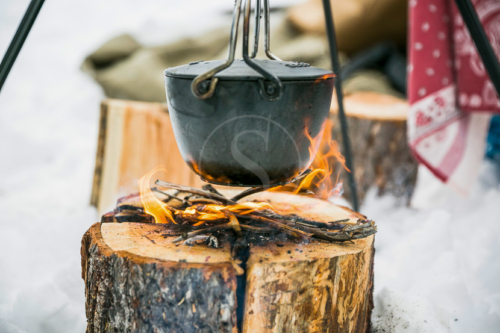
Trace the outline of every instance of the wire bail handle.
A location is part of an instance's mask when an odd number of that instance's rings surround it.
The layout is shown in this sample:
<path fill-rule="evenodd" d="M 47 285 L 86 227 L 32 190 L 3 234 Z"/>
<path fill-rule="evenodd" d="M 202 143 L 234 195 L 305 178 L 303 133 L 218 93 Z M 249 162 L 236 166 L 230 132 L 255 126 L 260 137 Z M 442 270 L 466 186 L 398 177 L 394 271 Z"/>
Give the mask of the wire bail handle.
<path fill-rule="evenodd" d="M 283 89 L 280 79 L 275 75 L 269 72 L 252 60 L 256 57 L 258 50 L 261 14 L 261 1 L 264 3 L 265 52 L 268 58 L 272 60 L 281 60 L 270 51 L 270 13 L 269 0 L 260 0 L 256 0 L 255 17 L 254 38 L 253 49 L 251 55 L 249 55 L 249 36 L 250 24 L 251 0 L 245 0 L 245 4 L 243 34 L 243 58 L 246 64 L 263 76 L 263 79 L 258 79 L 261 96 L 270 101 L 275 101 L 281 98 Z M 196 77 L 193 81 L 191 87 L 192 93 L 199 99 L 206 99 L 213 96 L 218 80 L 214 75 L 230 66 L 234 61 L 242 0 L 236 0 L 234 9 L 229 41 L 229 50 L 227 60 L 222 64 Z"/>

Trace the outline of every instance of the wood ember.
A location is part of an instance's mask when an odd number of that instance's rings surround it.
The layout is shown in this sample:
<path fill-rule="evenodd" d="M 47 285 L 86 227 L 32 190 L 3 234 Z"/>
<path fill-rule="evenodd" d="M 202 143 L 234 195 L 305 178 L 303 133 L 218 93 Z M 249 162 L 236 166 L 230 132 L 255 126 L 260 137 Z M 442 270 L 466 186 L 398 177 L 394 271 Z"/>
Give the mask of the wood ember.
<path fill-rule="evenodd" d="M 344 242 L 367 237 L 376 233 L 377 227 L 373 221 L 360 219 L 355 223 L 347 219 L 328 222 L 321 222 L 308 219 L 295 215 L 288 215 L 280 214 L 269 206 L 258 207 L 248 212 L 239 212 L 238 207 L 245 204 L 236 203 L 247 196 L 267 190 L 263 188 L 250 188 L 229 199 L 224 196 L 211 185 L 204 185 L 203 190 L 158 180 L 155 185 L 177 191 L 172 194 L 156 188 L 151 189 L 167 198 L 163 202 L 167 209 L 171 211 L 177 224 L 169 224 L 170 234 L 179 235 L 173 242 L 194 245 L 198 243 L 207 243 L 216 248 L 218 244 L 218 238 L 213 233 L 234 233 L 236 237 L 240 237 L 244 234 L 277 234 L 282 233 L 293 239 L 304 241 L 320 240 L 330 242 Z M 133 195 L 118 200 L 118 206 L 113 212 L 103 215 L 101 222 L 139 222 L 150 223 L 155 222 L 153 217 L 145 212 L 138 195 Z M 297 178 L 302 179 L 308 174 L 307 172 Z"/>

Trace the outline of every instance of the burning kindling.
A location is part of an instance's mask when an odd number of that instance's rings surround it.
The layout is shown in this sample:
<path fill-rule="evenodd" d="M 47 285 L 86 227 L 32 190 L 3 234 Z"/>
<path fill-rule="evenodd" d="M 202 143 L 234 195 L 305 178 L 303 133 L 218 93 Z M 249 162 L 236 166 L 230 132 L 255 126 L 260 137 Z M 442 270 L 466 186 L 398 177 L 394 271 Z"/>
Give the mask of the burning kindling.
<path fill-rule="evenodd" d="M 120 200 L 117 208 L 114 212 L 103 217 L 103 221 L 120 221 L 151 222 L 168 225 L 170 230 L 170 235 L 178 235 L 174 243 L 184 241 L 184 244 L 191 245 L 201 241 L 217 247 L 217 238 L 230 231 L 237 237 L 256 238 L 249 235 L 279 235 L 301 241 L 318 240 L 332 242 L 343 242 L 366 237 L 376 232 L 376 227 L 373 221 L 362 219 L 345 219 L 333 221 L 317 221 L 300 216 L 300 210 L 293 214 L 286 214 L 266 201 L 251 199 L 251 195 L 265 190 L 276 191 L 290 191 L 297 195 L 311 195 L 309 188 L 319 189 L 321 197 L 328 191 L 329 185 L 320 184 L 327 179 L 324 169 L 307 170 L 292 183 L 286 186 L 274 187 L 267 189 L 263 187 L 248 189 L 231 197 L 223 195 L 211 185 L 206 185 L 199 189 L 158 180 L 155 183 L 156 187 L 150 188 L 150 178 L 161 168 L 156 168 L 140 180 L 140 196 L 130 196 Z M 330 156 L 326 154 L 318 157 L 320 161 Z"/>

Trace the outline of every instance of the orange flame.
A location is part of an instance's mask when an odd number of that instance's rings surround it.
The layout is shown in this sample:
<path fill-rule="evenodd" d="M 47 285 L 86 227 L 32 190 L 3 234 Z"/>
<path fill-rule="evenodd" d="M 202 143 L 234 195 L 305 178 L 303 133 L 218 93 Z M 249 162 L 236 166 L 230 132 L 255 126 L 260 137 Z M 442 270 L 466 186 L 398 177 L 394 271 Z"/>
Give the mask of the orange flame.
<path fill-rule="evenodd" d="M 212 204 L 202 204 L 194 205 L 183 210 L 176 210 L 170 207 L 165 203 L 158 199 L 151 189 L 150 184 L 151 179 L 154 174 L 160 171 L 167 172 L 163 167 L 159 166 L 141 178 L 138 182 L 140 193 L 140 198 L 146 213 L 153 216 L 156 223 L 175 223 L 175 216 L 193 221 L 197 221 L 194 226 L 202 225 L 205 221 L 210 221 L 228 218 L 227 212 L 235 214 L 244 215 L 249 214 L 257 210 L 275 210 L 268 202 L 245 202 L 227 206 Z"/>
<path fill-rule="evenodd" d="M 313 139 L 309 134 L 307 126 L 305 133 L 311 144 L 310 152 L 310 156 L 314 156 L 311 167 L 314 170 L 304 178 L 295 190 L 294 194 L 299 193 L 301 189 L 315 188 L 315 194 L 322 199 L 328 199 L 337 188 L 339 173 L 340 175 L 340 169 L 335 180 L 333 178 L 333 174 L 335 170 L 336 163 L 338 162 L 349 172 L 351 171 L 346 167 L 344 156 L 340 153 L 338 145 L 336 141 L 332 139 L 332 129 L 333 125 L 332 121 L 327 120 L 325 126 L 322 138 L 319 135 Z M 318 141 L 321 141 L 321 145 L 315 157 L 313 154 Z"/>
<path fill-rule="evenodd" d="M 167 208 L 168 206 L 157 198 L 151 190 L 150 186 L 150 182 L 151 178 L 156 172 L 161 171 L 165 171 L 164 167 L 158 166 L 149 173 L 144 176 L 138 181 L 140 192 L 140 196 L 144 209 L 146 213 L 153 216 L 156 223 L 164 223 L 164 224 L 172 222 L 175 223 L 173 216 L 171 211 Z"/>
<path fill-rule="evenodd" d="M 313 138 L 309 132 L 309 124 L 306 120 L 305 135 L 310 142 L 309 148 L 310 164 L 313 170 L 297 185 L 291 184 L 271 189 L 275 191 L 290 189 L 297 195 L 302 189 L 314 190 L 315 195 L 323 199 L 327 199 L 333 194 L 337 193 L 342 189 L 338 181 L 340 169 L 335 178 L 333 175 L 339 163 L 343 168 L 350 172 L 345 163 L 345 159 L 340 153 L 337 142 L 332 139 L 332 122 L 328 120 L 323 124 L 324 128 L 323 136 L 319 134 Z M 165 203 L 158 199 L 150 188 L 150 182 L 153 175 L 160 171 L 167 172 L 164 168 L 158 166 L 139 180 L 140 196 L 146 213 L 153 216 L 156 223 L 175 223 L 175 217 L 193 221 L 195 226 L 201 225 L 207 221 L 222 220 L 228 220 L 228 213 L 240 215 L 249 214 L 257 210 L 275 210 L 268 202 L 245 202 L 227 206 L 214 204 L 195 204 L 183 210 L 178 210 L 171 208 Z M 296 188 L 290 187 L 292 185 Z"/>
<path fill-rule="evenodd" d="M 273 207 L 269 203 L 263 202 L 245 202 L 234 205 L 229 205 L 227 206 L 211 204 L 205 205 L 201 204 L 192 206 L 182 211 L 175 212 L 181 215 L 183 219 L 193 220 L 195 219 L 200 221 L 193 226 L 201 225 L 206 221 L 210 221 L 227 218 L 226 212 L 230 212 L 234 214 L 242 215 L 246 215 L 258 210 L 271 210 L 275 211 Z"/>

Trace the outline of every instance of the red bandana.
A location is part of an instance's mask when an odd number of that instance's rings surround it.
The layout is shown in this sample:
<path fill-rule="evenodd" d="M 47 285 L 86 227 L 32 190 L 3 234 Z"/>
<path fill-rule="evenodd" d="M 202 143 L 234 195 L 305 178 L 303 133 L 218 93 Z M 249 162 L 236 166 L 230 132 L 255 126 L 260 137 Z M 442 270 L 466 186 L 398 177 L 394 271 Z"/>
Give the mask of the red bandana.
<path fill-rule="evenodd" d="M 410 113 L 408 119 L 408 132 L 410 145 L 416 158 L 430 169 L 437 177 L 459 189 L 466 192 L 476 177 L 479 166 L 484 156 L 485 142 L 491 112 L 500 112 L 500 102 L 461 16 L 452 0 L 410 0 L 409 67 L 409 81 L 408 90 L 410 106 Z M 500 0 L 475 0 L 474 5 L 496 54 L 500 56 Z"/>

